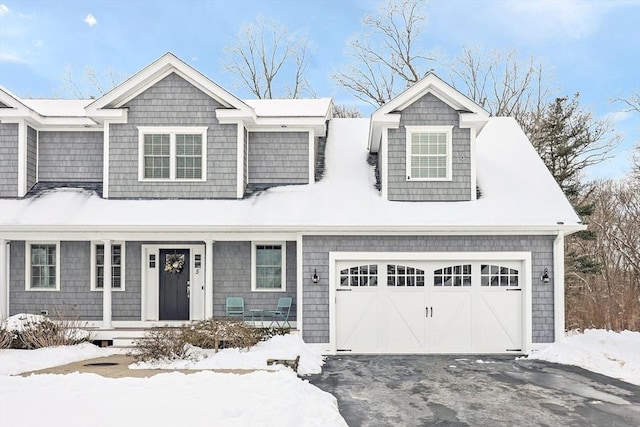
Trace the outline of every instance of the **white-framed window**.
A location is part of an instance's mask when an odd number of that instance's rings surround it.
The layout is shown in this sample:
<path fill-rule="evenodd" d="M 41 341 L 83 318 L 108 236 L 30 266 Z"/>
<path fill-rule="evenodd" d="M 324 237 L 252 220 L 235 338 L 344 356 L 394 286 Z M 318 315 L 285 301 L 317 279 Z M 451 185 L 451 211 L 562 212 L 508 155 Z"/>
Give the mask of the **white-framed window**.
<path fill-rule="evenodd" d="M 122 242 L 114 242 L 111 246 L 111 276 L 112 290 L 119 291 L 124 291 L 125 287 L 125 244 Z M 101 291 L 104 287 L 104 244 L 100 242 L 93 242 L 91 248 L 91 291 Z"/>
<path fill-rule="evenodd" d="M 138 127 L 139 135 L 139 181 L 206 181 L 206 155 L 207 127 Z"/>
<path fill-rule="evenodd" d="M 407 180 L 416 181 L 450 181 L 452 177 L 452 126 L 405 126 L 406 130 L 406 162 Z"/>
<path fill-rule="evenodd" d="M 25 246 L 25 273 L 26 271 L 25 289 L 29 291 L 56 291 L 60 290 L 60 246 L 59 242 L 27 242 Z"/>
<path fill-rule="evenodd" d="M 251 279 L 252 291 L 279 292 L 286 291 L 286 242 L 252 242 L 252 275 Z"/>

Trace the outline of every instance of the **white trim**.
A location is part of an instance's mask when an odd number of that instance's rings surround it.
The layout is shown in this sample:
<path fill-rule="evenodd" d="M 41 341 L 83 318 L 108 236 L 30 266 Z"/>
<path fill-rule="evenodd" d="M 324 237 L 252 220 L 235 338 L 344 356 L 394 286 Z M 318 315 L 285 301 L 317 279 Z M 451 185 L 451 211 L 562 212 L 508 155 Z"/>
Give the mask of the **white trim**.
<path fill-rule="evenodd" d="M 39 240 L 37 241 L 25 241 L 25 291 L 32 292 L 49 292 L 60 291 L 60 277 L 61 273 L 60 254 L 60 241 L 49 241 Z M 31 288 L 31 245 L 55 245 L 56 249 L 56 284 L 55 288 Z"/>
<path fill-rule="evenodd" d="M 204 317 L 207 319 L 212 318 L 214 314 L 213 297 L 214 290 L 213 281 L 213 270 L 214 260 L 213 253 L 215 240 L 207 239 L 205 242 L 205 287 L 204 291 L 205 307 Z"/>
<path fill-rule="evenodd" d="M 532 344 L 532 287 L 533 279 L 531 274 L 532 260 L 531 252 L 497 252 L 493 251 L 487 252 L 343 252 L 329 251 L 329 347 L 332 354 L 337 353 L 337 346 L 336 299 L 337 287 L 336 278 L 336 262 L 341 261 L 378 261 L 382 262 L 389 261 L 445 261 L 518 261 L 523 263 L 522 289 L 523 294 L 522 320 L 523 352 L 528 352 Z"/>
<path fill-rule="evenodd" d="M 18 155 L 17 188 L 17 197 L 24 197 L 27 192 L 27 142 L 27 128 L 25 120 L 20 120 L 18 124 Z"/>
<path fill-rule="evenodd" d="M 300 232 L 296 238 L 296 310 L 297 328 L 301 335 L 303 330 L 303 290 L 304 284 L 303 269 L 304 265 L 303 260 L 303 236 Z"/>
<path fill-rule="evenodd" d="M 477 177 L 476 154 L 476 139 L 477 133 L 475 128 L 469 128 L 470 136 L 470 171 L 471 179 L 470 200 L 477 200 Z"/>
<path fill-rule="evenodd" d="M 564 235 L 561 231 L 555 238 L 553 246 L 553 273 L 554 295 L 554 341 L 557 342 L 565 339 L 565 287 L 564 278 L 565 274 L 564 263 Z"/>
<path fill-rule="evenodd" d="M 107 239 L 103 240 L 104 250 L 104 280 L 105 284 L 102 296 L 103 298 L 103 318 L 102 329 L 108 329 L 112 327 L 112 292 L 112 288 L 111 284 L 112 280 L 112 241 Z"/>
<path fill-rule="evenodd" d="M 382 196 L 384 200 L 388 200 L 388 139 L 389 127 L 383 127 L 381 137 L 381 144 L 380 149 L 378 155 L 383 157 L 379 163 L 380 165 L 381 189 Z"/>
<path fill-rule="evenodd" d="M 207 177 L 207 131 L 208 127 L 204 126 L 138 126 L 138 182 L 205 182 Z M 145 178 L 144 173 L 144 136 L 148 134 L 168 134 L 170 139 L 170 149 L 169 158 L 170 162 L 169 169 L 170 174 L 169 178 Z M 196 135 L 200 134 L 202 139 L 201 154 L 201 178 L 176 178 L 176 173 L 177 169 L 176 162 L 177 157 L 176 152 L 176 134 Z"/>
<path fill-rule="evenodd" d="M 103 127 L 103 192 L 102 197 L 106 199 L 109 194 L 109 171 L 110 157 L 109 153 L 110 145 L 110 121 L 105 120 Z"/>
<path fill-rule="evenodd" d="M 309 170 L 309 175 L 308 179 L 310 184 L 315 184 L 315 133 L 313 129 L 308 130 L 309 155 L 308 153 L 309 160 L 308 164 Z"/>
<path fill-rule="evenodd" d="M 244 157 L 244 126 L 241 120 L 237 124 L 237 139 L 236 143 L 237 147 L 237 168 L 236 179 L 237 181 L 236 198 L 241 200 L 244 196 L 245 185 L 244 180 L 244 168 L 245 164 Z"/>
<path fill-rule="evenodd" d="M 286 292 L 287 281 L 286 278 L 286 241 L 252 241 L 251 260 L 251 292 Z M 281 245 L 281 286 L 278 288 L 258 288 L 256 281 L 256 251 L 258 245 L 263 245 L 274 246 Z"/>
<path fill-rule="evenodd" d="M 36 175 L 35 179 L 36 183 L 39 182 L 39 168 L 40 164 L 39 160 L 40 156 L 40 143 L 39 139 L 40 135 L 40 130 L 34 128 L 34 129 L 36 133 Z"/>
<path fill-rule="evenodd" d="M 7 319 L 9 312 L 9 269 L 9 242 L 4 239 L 0 239 L 0 320 Z"/>
<path fill-rule="evenodd" d="M 103 240 L 91 241 L 91 261 L 90 268 L 91 272 L 90 285 L 90 290 L 93 291 L 102 292 L 104 288 L 98 288 L 96 285 L 96 250 L 98 245 L 104 245 Z M 125 241 L 117 241 L 113 240 L 111 243 L 112 252 L 114 246 L 119 245 L 121 248 L 121 261 L 120 265 L 121 269 L 121 285 L 119 288 L 111 287 L 112 291 L 120 292 L 121 291 L 125 291 L 126 257 L 126 252 Z"/>
<path fill-rule="evenodd" d="M 452 181 L 452 161 L 453 157 L 452 144 L 452 134 L 453 126 L 405 126 L 406 132 L 406 144 L 405 148 L 406 156 L 406 181 Z M 445 133 L 446 137 L 447 150 L 446 157 L 446 176 L 437 178 L 419 177 L 412 177 L 412 171 L 411 160 L 413 156 L 411 138 L 413 134 L 430 134 L 433 133 Z"/>

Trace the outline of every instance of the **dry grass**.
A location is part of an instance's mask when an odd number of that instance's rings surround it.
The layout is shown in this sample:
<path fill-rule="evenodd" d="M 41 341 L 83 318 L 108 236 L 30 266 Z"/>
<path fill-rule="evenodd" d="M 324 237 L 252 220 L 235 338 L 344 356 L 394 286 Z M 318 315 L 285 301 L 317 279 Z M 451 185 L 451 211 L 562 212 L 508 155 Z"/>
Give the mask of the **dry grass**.
<path fill-rule="evenodd" d="M 0 321 L 0 349 L 5 349 L 10 347 L 13 340 L 14 336 L 13 332 L 8 330 L 7 326 L 5 321 Z"/>

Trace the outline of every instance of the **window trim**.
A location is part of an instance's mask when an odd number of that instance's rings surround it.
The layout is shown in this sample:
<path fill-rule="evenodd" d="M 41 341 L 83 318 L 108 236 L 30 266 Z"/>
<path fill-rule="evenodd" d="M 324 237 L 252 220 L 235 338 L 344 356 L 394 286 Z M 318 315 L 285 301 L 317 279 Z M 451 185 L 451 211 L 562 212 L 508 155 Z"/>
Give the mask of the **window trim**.
<path fill-rule="evenodd" d="M 258 241 L 252 242 L 251 261 L 251 292 L 286 292 L 287 283 L 286 270 L 286 241 Z M 256 262 L 257 254 L 257 247 L 262 245 L 281 245 L 281 286 L 278 288 L 257 288 L 257 266 Z"/>
<path fill-rule="evenodd" d="M 453 126 L 405 126 L 406 132 L 406 181 L 452 181 L 452 161 L 453 157 L 452 148 L 452 136 Z M 411 151 L 412 146 L 411 141 L 411 136 L 416 133 L 445 133 L 447 141 L 446 177 L 440 178 L 424 178 L 418 177 L 416 178 L 411 176 L 411 160 L 413 155 Z"/>
<path fill-rule="evenodd" d="M 138 182 L 205 182 L 207 175 L 207 159 L 206 155 L 207 151 L 207 133 L 208 127 L 204 126 L 138 126 Z M 144 173 L 144 136 L 148 134 L 169 134 L 170 141 L 169 164 L 169 178 L 145 178 Z M 202 161 L 201 174 L 201 178 L 176 178 L 177 165 L 176 146 L 176 134 L 201 135 L 202 139 L 202 150 L 201 157 Z"/>
<path fill-rule="evenodd" d="M 91 273 L 90 286 L 90 290 L 100 292 L 104 289 L 97 286 L 97 279 L 96 275 L 97 271 L 96 258 L 97 246 L 105 244 L 100 241 L 93 241 L 91 244 L 91 254 L 90 267 Z M 126 257 L 126 249 L 124 241 L 113 241 L 111 245 L 120 245 L 121 249 L 121 275 L 120 273 L 121 283 L 119 288 L 110 287 L 112 292 L 120 292 L 125 291 Z"/>
<path fill-rule="evenodd" d="M 61 270 L 60 265 L 60 241 L 27 241 L 25 244 L 25 290 L 31 292 L 51 292 L 60 291 L 60 275 Z M 43 287 L 32 287 L 31 252 L 31 248 L 35 245 L 55 245 L 56 251 L 56 280 L 55 287 L 41 288 Z"/>

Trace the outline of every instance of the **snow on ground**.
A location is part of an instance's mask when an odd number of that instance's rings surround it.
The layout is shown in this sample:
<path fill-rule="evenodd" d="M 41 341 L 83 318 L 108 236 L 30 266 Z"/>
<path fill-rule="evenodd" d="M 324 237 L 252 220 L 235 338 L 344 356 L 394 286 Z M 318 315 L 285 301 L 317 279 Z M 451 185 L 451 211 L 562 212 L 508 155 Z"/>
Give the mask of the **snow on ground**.
<path fill-rule="evenodd" d="M 605 330 L 585 330 L 584 333 L 570 334 L 566 338 L 528 356 L 528 358 L 576 366 L 611 377 L 619 379 L 640 386 L 640 332 L 623 331 L 619 333 Z"/>
<path fill-rule="evenodd" d="M 275 336 L 267 341 L 262 342 L 248 350 L 242 349 L 224 349 L 216 353 L 212 350 L 205 350 L 193 347 L 189 360 L 166 361 L 160 362 L 141 362 L 130 365 L 130 369 L 256 369 L 273 370 L 288 369 L 280 365 L 267 366 L 266 361 L 271 358 L 280 359 L 294 359 L 300 354 L 298 373 L 304 375 L 321 373 L 324 361 L 320 352 L 305 344 L 303 340 L 297 335 L 288 334 L 283 336 Z"/>
<path fill-rule="evenodd" d="M 335 397 L 300 379 L 292 371 L 268 372 L 256 372 L 244 375 L 215 373 L 204 371 L 191 374 L 173 373 L 160 374 L 149 378 L 132 378 L 110 379 L 93 374 L 37 375 L 26 377 L 0 377 L 0 425 L 5 426 L 121 426 L 191 426 L 319 426 L 326 427 L 347 425 L 339 413 Z"/>
<path fill-rule="evenodd" d="M 299 378 L 288 368 L 278 367 L 276 372 L 258 371 L 244 375 L 215 373 L 206 371 L 186 375 L 181 373 L 162 373 L 150 378 L 126 378 L 114 379 L 86 373 L 34 375 L 23 377 L 9 375 L 106 355 L 117 351 L 98 348 L 87 343 L 75 346 L 46 348 L 37 350 L 0 350 L 0 426 L 115 426 L 128 425 L 161 427 L 166 426 L 347 426 L 339 413 L 335 397 Z M 295 335 L 275 336 L 248 351 L 224 350 L 215 355 L 204 350 L 194 348 L 194 355 L 200 357 L 199 361 L 177 362 L 154 366 L 192 369 L 209 368 L 227 368 L 234 369 L 266 368 L 266 358 L 293 358 L 300 354 L 300 373 L 321 372 L 322 356 Z M 37 411 L 33 411 L 33 402 L 38 402 Z"/>
<path fill-rule="evenodd" d="M 122 350 L 106 348 L 100 348 L 92 344 L 84 343 L 73 346 L 69 346 L 51 347 L 34 350 L 24 350 L 8 349 L 0 350 L 0 376 L 5 375 L 14 375 L 22 373 L 66 364 L 78 361 L 95 358 L 108 356 L 119 353 Z M 0 377 L 0 382 L 4 383 L 4 378 Z"/>

